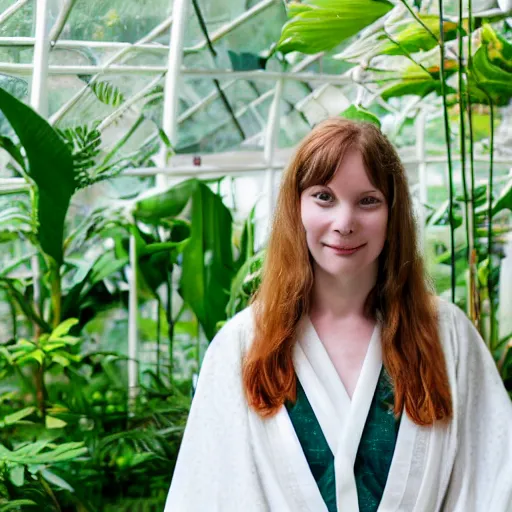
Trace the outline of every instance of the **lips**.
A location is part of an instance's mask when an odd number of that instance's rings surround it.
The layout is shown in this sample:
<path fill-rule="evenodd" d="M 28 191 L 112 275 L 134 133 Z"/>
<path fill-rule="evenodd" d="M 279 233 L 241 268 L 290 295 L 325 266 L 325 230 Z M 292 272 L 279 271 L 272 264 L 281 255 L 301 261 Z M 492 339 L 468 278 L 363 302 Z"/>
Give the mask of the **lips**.
<path fill-rule="evenodd" d="M 330 248 L 334 250 L 335 252 L 339 254 L 346 255 L 352 254 L 354 253 L 365 246 L 367 244 L 361 244 L 363 245 L 348 247 L 350 246 L 338 246 L 334 245 L 324 244 L 325 246 Z"/>
<path fill-rule="evenodd" d="M 358 246 L 340 246 L 328 244 L 323 244 L 326 245 L 326 246 L 336 250 L 347 250 L 345 251 L 355 250 L 360 248 L 364 246 L 366 244 L 362 244 Z"/>

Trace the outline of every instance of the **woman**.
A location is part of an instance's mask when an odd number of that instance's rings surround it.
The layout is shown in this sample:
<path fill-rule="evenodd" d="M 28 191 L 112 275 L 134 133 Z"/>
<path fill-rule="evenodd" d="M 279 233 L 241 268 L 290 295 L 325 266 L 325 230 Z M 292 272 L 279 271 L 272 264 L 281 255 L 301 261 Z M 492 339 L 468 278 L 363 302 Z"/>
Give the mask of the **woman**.
<path fill-rule="evenodd" d="M 427 286 L 418 251 L 412 209 L 405 173 L 394 148 L 375 126 L 336 118 L 321 123 L 303 140 L 283 179 L 268 247 L 262 283 L 253 304 L 229 321 L 212 342 L 205 357 L 164 512 L 213 511 L 332 512 L 407 511 L 512 512 L 512 407 L 491 356 L 479 335 L 463 313 L 453 305 L 435 298 Z"/>

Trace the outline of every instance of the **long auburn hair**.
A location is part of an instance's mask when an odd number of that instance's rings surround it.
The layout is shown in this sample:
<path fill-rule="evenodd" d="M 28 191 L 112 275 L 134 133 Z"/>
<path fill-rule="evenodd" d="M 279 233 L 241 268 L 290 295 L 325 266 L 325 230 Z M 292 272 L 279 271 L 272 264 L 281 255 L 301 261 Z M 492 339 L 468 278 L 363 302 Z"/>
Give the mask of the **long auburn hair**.
<path fill-rule="evenodd" d="M 404 168 L 393 146 L 377 127 L 370 123 L 352 121 L 340 118 L 331 118 L 317 125 L 302 141 L 283 176 L 267 249 L 261 284 L 253 300 L 255 323 L 254 340 L 245 357 L 243 367 L 243 385 L 249 405 L 264 418 L 274 415 L 285 400 L 296 400 L 296 377 L 292 359 L 292 352 L 298 321 L 310 311 L 310 294 L 314 280 L 313 269 L 300 214 L 300 195 L 309 186 L 330 183 L 348 149 L 360 150 L 370 182 L 386 196 L 389 211 L 386 243 L 380 256 L 377 281 L 366 301 L 365 308 L 368 314 L 374 316 L 378 313 L 382 323 L 381 336 L 384 365 L 393 383 L 395 395 L 394 412 L 398 417 L 404 409 L 417 425 L 432 425 L 435 420 L 446 420 L 452 417 L 452 402 L 444 356 L 439 336 L 436 302 L 426 280 L 422 260 L 419 254 L 411 200 Z"/>

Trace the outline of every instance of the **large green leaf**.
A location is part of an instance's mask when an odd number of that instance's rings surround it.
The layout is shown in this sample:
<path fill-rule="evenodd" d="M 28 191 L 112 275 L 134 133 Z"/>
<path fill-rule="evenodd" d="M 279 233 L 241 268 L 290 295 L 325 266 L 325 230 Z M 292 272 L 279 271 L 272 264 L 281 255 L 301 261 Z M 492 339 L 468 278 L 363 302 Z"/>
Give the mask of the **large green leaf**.
<path fill-rule="evenodd" d="M 235 273 L 233 261 L 232 244 L 232 219 L 231 214 L 218 195 L 214 194 L 205 184 L 198 182 L 192 201 L 191 238 L 183 253 L 182 274 L 180 282 L 180 293 L 193 310 L 202 326 L 207 337 L 210 341 L 215 334 L 217 322 L 226 319 L 226 307 L 229 300 L 229 293 L 232 279 Z"/>
<path fill-rule="evenodd" d="M 137 202 L 133 214 L 136 219 L 147 224 L 156 225 L 161 225 L 163 219 L 175 217 L 181 213 L 189 201 L 197 186 L 197 180 L 191 179 L 182 182 L 166 191 L 141 200 Z"/>
<path fill-rule="evenodd" d="M 493 28 L 488 24 L 484 24 L 481 31 L 482 43 L 486 45 L 488 56 L 491 62 L 502 69 L 506 71 L 512 72 L 512 44 L 499 34 L 495 32 Z"/>
<path fill-rule="evenodd" d="M 157 241 L 155 237 L 142 232 L 137 226 L 133 226 L 131 231 L 135 238 L 139 272 L 138 285 L 138 291 L 141 296 L 149 295 L 156 298 L 157 291 L 161 284 L 167 281 L 168 275 L 172 271 L 176 255 L 183 251 L 189 240 L 189 231 L 185 230 L 178 230 L 178 233 L 171 231 L 171 240 L 163 242 Z"/>
<path fill-rule="evenodd" d="M 180 293 L 196 315 L 209 339 L 213 338 L 217 322 L 226 318 L 226 310 L 232 278 L 235 272 L 232 247 L 232 221 L 231 214 L 218 195 L 214 194 L 206 184 L 196 179 L 189 179 L 164 192 L 137 202 L 133 214 L 136 219 L 150 225 L 157 225 L 173 226 L 176 222 L 176 216 L 183 214 L 186 206 L 191 202 L 191 221 L 190 232 L 185 234 L 190 237 L 186 244 L 178 244 L 175 249 L 183 250 L 182 257 L 182 271 L 180 283 Z M 160 258 L 169 258 L 165 253 L 159 252 L 150 256 L 149 264 L 156 272 L 165 262 Z M 152 289 L 159 281 L 161 272 L 153 279 L 148 267 L 142 272 Z M 158 248 L 152 244 L 143 249 L 138 242 L 138 251 L 152 252 L 151 246 Z M 186 242 L 181 236 L 176 242 Z M 141 260 L 138 264 L 143 265 L 145 260 Z"/>
<path fill-rule="evenodd" d="M 512 213 L 512 178 L 506 186 L 505 186 L 500 195 L 496 200 L 492 208 L 492 214 L 493 216 L 504 209 L 509 209 Z"/>
<path fill-rule="evenodd" d="M 11 124 L 25 150 L 29 164 L 28 173 L 38 187 L 38 200 L 37 211 L 39 224 L 38 235 L 42 250 L 59 264 L 63 262 L 63 235 L 65 218 L 71 197 L 75 190 L 75 182 L 72 158 L 68 148 L 48 122 L 29 107 L 4 90 L 0 88 L 0 109 Z"/>
<path fill-rule="evenodd" d="M 352 36 L 384 15 L 393 8 L 393 4 L 385 0 L 315 0 L 310 0 L 302 3 L 292 2 L 288 6 L 290 19 L 283 27 L 281 36 L 275 49 L 283 53 L 295 51 L 312 54 L 332 49 L 346 39 Z"/>
<path fill-rule="evenodd" d="M 489 103 L 488 94 L 495 104 L 502 106 L 507 105 L 512 95 L 512 44 L 497 34 L 495 32 L 490 25 L 484 25 L 481 32 L 481 45 L 476 51 L 473 57 L 472 66 L 469 71 L 470 89 L 472 101 L 485 104 Z"/>
<path fill-rule="evenodd" d="M 358 63 L 363 58 L 367 60 L 377 55 L 401 55 L 412 54 L 421 51 L 428 51 L 438 45 L 428 32 L 415 20 L 408 18 L 398 22 L 377 32 L 367 37 L 361 37 L 333 58 Z M 439 17 L 434 15 L 424 15 L 419 17 L 427 27 L 438 37 L 439 33 Z M 444 25 L 444 35 L 445 41 L 455 39 L 457 31 L 457 23 L 446 21 Z M 389 36 L 395 41 L 391 40 Z"/>
<path fill-rule="evenodd" d="M 432 65 L 432 51 L 425 55 L 423 67 L 397 56 L 384 56 L 380 57 L 381 66 L 387 66 L 383 69 L 378 69 L 370 74 L 377 84 L 381 84 L 384 88 L 381 92 L 382 98 L 386 100 L 392 97 L 398 97 L 408 95 L 413 95 L 424 97 L 432 92 L 441 93 L 440 71 L 437 63 Z M 455 72 L 457 68 L 457 63 L 453 60 L 445 60 L 445 71 L 447 77 Z M 451 87 L 447 87 L 447 93 L 452 93 L 456 91 Z M 390 77 L 394 74 L 396 78 L 396 82 Z"/>
<path fill-rule="evenodd" d="M 379 119 L 373 114 L 367 110 L 360 106 L 352 105 L 341 113 L 340 116 L 349 119 L 368 122 L 374 124 L 380 128 L 381 126 Z"/>
<path fill-rule="evenodd" d="M 8 450 L 5 446 L 0 445 L 0 460 L 6 462 L 24 464 L 24 465 L 33 464 L 50 464 L 74 459 L 87 453 L 87 449 L 82 442 L 73 442 L 65 443 L 47 451 L 40 453 L 49 443 L 46 440 L 41 442 L 27 443 L 26 445 L 13 451 Z"/>

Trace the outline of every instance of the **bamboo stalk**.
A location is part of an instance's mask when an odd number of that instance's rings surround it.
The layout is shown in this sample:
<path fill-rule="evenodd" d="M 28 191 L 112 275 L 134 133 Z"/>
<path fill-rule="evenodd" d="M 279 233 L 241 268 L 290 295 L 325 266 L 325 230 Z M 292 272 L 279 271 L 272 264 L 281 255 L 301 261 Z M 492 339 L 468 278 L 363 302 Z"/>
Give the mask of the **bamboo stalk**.
<path fill-rule="evenodd" d="M 493 349 L 496 336 L 496 325 L 494 301 L 494 284 L 492 274 L 492 246 L 493 242 L 492 229 L 492 211 L 493 189 L 493 183 L 494 167 L 493 163 L 494 145 L 494 108 L 493 101 L 490 95 L 486 93 L 489 102 L 490 110 L 490 160 L 489 164 L 488 193 L 488 225 L 487 242 L 488 246 L 487 250 L 488 264 L 488 268 L 487 285 L 489 300 L 490 328 L 490 336 L 489 343 L 491 350 Z"/>
<path fill-rule="evenodd" d="M 441 91 L 443 102 L 443 108 L 446 146 L 448 162 L 449 180 L 449 217 L 450 231 L 451 253 L 451 298 L 453 303 L 455 300 L 455 289 L 456 285 L 455 264 L 455 247 L 453 205 L 454 194 L 453 181 L 453 172 L 451 152 L 450 130 L 447 103 L 446 94 L 445 63 L 444 23 L 443 14 L 443 0 L 438 0 L 439 10 L 440 36 L 440 73 Z"/>
<path fill-rule="evenodd" d="M 464 97 L 466 93 L 466 88 L 464 82 L 464 78 L 465 68 L 463 56 L 463 16 L 463 0 L 459 0 L 458 38 L 458 80 L 459 92 L 458 96 L 459 108 L 460 132 L 461 175 L 462 181 L 464 202 L 465 214 L 465 225 L 467 245 L 468 248 L 466 256 L 466 260 L 469 262 L 471 252 L 473 248 L 470 242 L 469 215 L 468 192 L 466 178 L 466 145 Z"/>
<path fill-rule="evenodd" d="M 469 235 L 470 259 L 469 265 L 470 311 L 470 317 L 474 325 L 481 331 L 480 320 L 480 305 L 478 287 L 478 282 L 476 276 L 477 268 L 476 235 L 477 224 L 475 214 L 475 200 L 474 193 L 475 189 L 474 148 L 473 125 L 473 113 L 471 101 L 471 86 L 469 80 L 467 80 L 467 104 L 466 104 L 468 120 L 469 142 L 470 174 L 470 192 L 471 196 L 470 203 L 470 215 L 468 219 L 469 227 Z M 468 60 L 467 69 L 470 74 L 472 70 L 472 49 L 471 45 L 473 29 L 472 4 L 472 0 L 468 0 Z"/>

